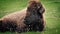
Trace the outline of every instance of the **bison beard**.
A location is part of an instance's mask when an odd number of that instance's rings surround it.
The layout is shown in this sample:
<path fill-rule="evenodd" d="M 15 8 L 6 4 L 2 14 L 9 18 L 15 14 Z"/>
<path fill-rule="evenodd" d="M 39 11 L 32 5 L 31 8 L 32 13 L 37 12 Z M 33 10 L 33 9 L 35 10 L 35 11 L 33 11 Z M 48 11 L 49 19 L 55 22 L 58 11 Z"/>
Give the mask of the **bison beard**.
<path fill-rule="evenodd" d="M 0 31 L 4 32 L 3 31 L 17 31 L 17 32 L 27 32 L 27 31 L 43 31 L 44 28 L 44 19 L 43 18 L 43 14 L 45 10 L 40 2 L 32 1 L 29 2 L 29 6 L 27 7 L 27 11 L 25 12 L 24 11 L 19 13 L 19 12 L 15 14 L 11 14 L 11 15 L 9 15 L 10 17 L 7 16 L 7 17 L 4 17 L 6 19 L 0 20 Z M 21 13 L 24 13 L 24 14 L 21 14 Z M 24 16 L 24 17 L 21 17 L 21 16 Z M 20 15 L 22 15 L 20 16 Z M 25 16 L 25 15 L 27 15 Z M 17 17 L 15 18 L 15 17 Z M 13 16 L 13 17 L 12 16 Z M 12 17 L 12 18 L 11 18 Z M 21 19 L 20 19 L 21 18 Z"/>

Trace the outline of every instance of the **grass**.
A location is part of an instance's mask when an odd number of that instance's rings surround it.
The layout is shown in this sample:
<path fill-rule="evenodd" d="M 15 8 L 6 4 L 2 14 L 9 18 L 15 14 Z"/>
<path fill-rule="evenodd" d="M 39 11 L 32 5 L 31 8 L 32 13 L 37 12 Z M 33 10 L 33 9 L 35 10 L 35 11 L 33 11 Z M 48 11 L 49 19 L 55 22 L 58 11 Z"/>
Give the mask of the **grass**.
<path fill-rule="evenodd" d="M 60 34 L 60 0 L 41 0 L 41 1 L 44 6 L 46 10 L 45 15 L 46 22 L 46 26 L 45 31 L 41 32 L 27 32 L 22 34 Z M 26 7 L 27 5 L 27 0 L 0 0 L 0 18 L 3 17 L 3 16 L 8 14 L 14 12 L 18 11 Z M 1 34 L 17 34 L 14 32 L 15 33 L 8 32 L 4 32 L 6 33 L 0 33 Z"/>

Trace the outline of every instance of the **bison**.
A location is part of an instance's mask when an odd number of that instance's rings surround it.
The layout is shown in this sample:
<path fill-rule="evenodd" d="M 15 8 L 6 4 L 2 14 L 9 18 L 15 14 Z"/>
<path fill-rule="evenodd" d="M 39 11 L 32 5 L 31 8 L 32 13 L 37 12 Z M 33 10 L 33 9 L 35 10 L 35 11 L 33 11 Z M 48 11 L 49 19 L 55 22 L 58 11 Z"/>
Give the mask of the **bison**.
<path fill-rule="evenodd" d="M 44 7 L 42 6 L 41 2 L 34 1 L 30 1 L 28 4 L 28 7 L 20 11 L 9 14 L 5 16 L 0 19 L 0 32 L 11 31 L 21 32 L 34 31 L 40 31 L 40 32 L 44 30 L 44 28 L 45 24 L 43 23 L 45 23 L 44 20 L 43 14 L 45 11 Z"/>

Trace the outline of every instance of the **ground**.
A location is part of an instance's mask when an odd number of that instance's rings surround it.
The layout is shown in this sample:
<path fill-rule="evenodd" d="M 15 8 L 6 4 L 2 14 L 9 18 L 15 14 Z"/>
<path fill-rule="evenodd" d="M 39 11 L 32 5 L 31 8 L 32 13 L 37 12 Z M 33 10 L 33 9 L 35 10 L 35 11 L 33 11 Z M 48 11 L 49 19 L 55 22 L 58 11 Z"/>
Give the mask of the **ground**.
<path fill-rule="evenodd" d="M 45 14 L 46 26 L 44 31 L 42 32 L 27 32 L 23 34 L 60 34 L 60 0 L 41 0 L 41 1 L 44 6 L 46 10 Z M 10 14 L 8 13 L 12 13 L 16 11 L 19 11 L 27 6 L 27 2 L 28 4 L 27 0 L 0 0 L 0 18 L 4 16 L 5 15 Z M 16 34 L 16 32 L 10 33 L 12 32 L 8 32 L 2 33 L 0 31 L 0 34 Z"/>

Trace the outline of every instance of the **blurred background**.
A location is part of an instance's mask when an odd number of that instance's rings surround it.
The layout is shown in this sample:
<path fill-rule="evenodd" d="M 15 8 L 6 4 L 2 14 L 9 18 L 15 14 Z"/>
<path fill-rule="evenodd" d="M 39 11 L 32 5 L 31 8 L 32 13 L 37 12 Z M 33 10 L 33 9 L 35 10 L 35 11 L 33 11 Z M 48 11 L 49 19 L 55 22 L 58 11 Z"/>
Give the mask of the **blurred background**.
<path fill-rule="evenodd" d="M 60 0 L 40 0 L 40 1 L 45 8 L 46 11 L 45 14 L 46 26 L 44 31 L 42 32 L 26 32 L 23 34 L 60 34 Z M 28 1 L 29 0 L 0 0 L 0 18 L 4 16 L 5 15 L 18 11 L 22 10 L 23 8 L 27 7 Z M 1 33 L 0 31 L 0 34 L 16 34 L 16 32 L 12 32 L 14 33 L 10 32 Z"/>

